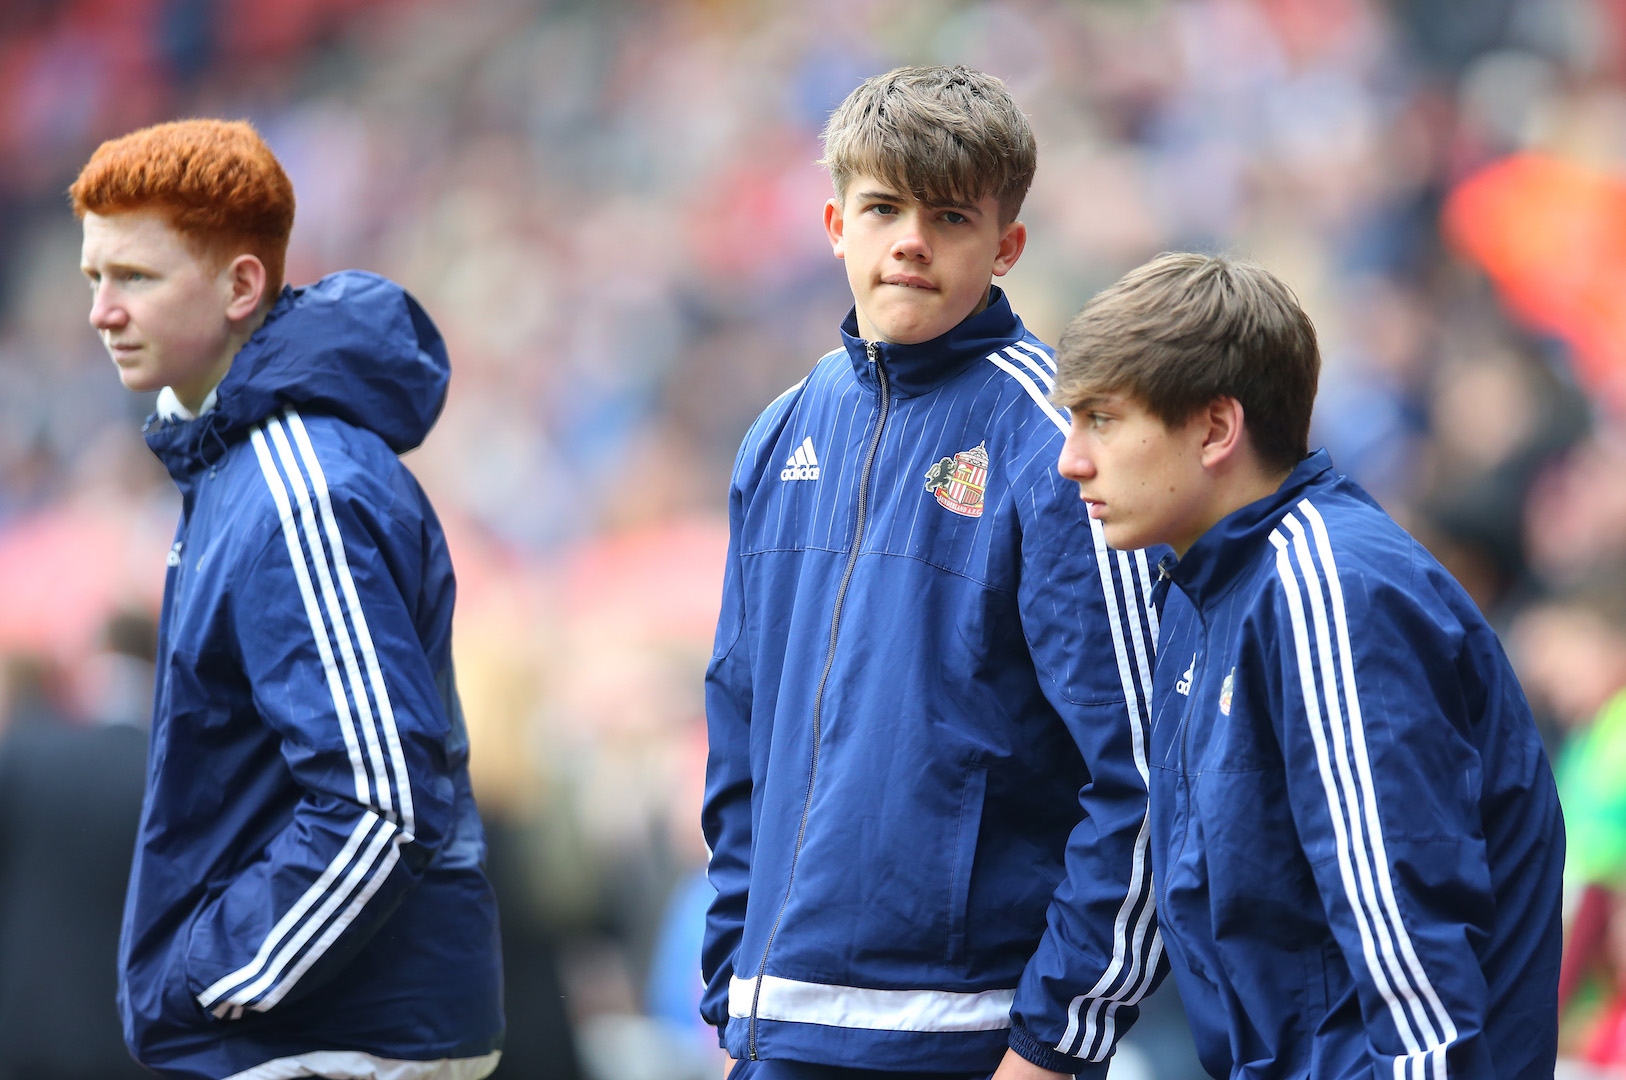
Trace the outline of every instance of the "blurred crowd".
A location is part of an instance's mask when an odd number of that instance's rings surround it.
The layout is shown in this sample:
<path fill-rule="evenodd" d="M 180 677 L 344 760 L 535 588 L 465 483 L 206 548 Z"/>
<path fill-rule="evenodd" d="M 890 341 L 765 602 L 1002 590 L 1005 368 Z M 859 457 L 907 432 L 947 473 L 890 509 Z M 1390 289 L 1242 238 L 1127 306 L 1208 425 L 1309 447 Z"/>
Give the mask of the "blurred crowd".
<path fill-rule="evenodd" d="M 704 852 L 697 821 L 705 745 L 700 685 L 720 588 L 729 465 L 754 414 L 828 350 L 851 299 L 819 225 L 829 181 L 816 162 L 825 115 L 862 78 L 902 63 L 964 62 L 1005 78 L 1037 129 L 1040 171 L 1024 211 L 1031 242 L 1005 286 L 1031 328 L 1050 341 L 1091 293 L 1162 249 L 1226 250 L 1260 261 L 1295 286 L 1320 330 L 1325 361 L 1314 439 L 1447 563 L 1501 631 L 1550 738 L 1570 824 L 1573 909 L 1564 1040 L 1577 1069 L 1626 1059 L 1626 760 L 1626 198 L 1626 0 L 290 0 L 7 0 L 0 8 L 0 681 L 0 763 L 23 729 L 140 724 L 147 709 L 138 624 L 154 613 L 178 497 L 138 435 L 151 401 L 124 392 L 88 325 L 66 186 L 101 139 L 187 114 L 252 119 L 286 165 L 299 197 L 288 276 L 296 285 L 348 266 L 384 272 L 413 290 L 448 337 L 455 375 L 444 418 L 410 463 L 444 518 L 460 578 L 456 651 L 509 945 L 510 1061 L 500 1075 L 609 1077 L 674 1076 L 715 1074 L 715 1046 L 692 1012 Z M 1114 1076 L 1184 1077 L 1144 1040 Z"/>

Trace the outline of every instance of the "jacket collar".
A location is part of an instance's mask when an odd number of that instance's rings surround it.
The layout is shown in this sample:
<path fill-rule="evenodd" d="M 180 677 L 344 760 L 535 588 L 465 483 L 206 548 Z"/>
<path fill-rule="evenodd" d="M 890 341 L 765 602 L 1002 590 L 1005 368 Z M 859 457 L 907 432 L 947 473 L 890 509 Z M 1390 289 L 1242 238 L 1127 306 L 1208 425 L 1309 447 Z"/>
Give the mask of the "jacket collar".
<path fill-rule="evenodd" d="M 1167 560 L 1161 565 L 1179 588 L 1199 610 L 1222 596 L 1242 571 L 1255 561 L 1269 534 L 1290 506 L 1305 495 L 1310 488 L 1325 485 L 1337 479 L 1330 456 L 1323 448 L 1304 459 L 1273 494 L 1242 507 L 1223 518 L 1202 535 L 1170 569 Z"/>
<path fill-rule="evenodd" d="M 887 375 L 893 395 L 904 397 L 918 396 L 941 386 L 976 361 L 1025 337 L 1027 332 L 1002 290 L 990 285 L 990 302 L 984 310 L 966 319 L 945 334 L 925 342 L 907 345 L 882 342 L 867 342 L 859 337 L 855 307 L 840 326 L 845 347 L 859 382 L 878 393 L 879 380 L 869 360 L 868 346 L 873 345 Z"/>

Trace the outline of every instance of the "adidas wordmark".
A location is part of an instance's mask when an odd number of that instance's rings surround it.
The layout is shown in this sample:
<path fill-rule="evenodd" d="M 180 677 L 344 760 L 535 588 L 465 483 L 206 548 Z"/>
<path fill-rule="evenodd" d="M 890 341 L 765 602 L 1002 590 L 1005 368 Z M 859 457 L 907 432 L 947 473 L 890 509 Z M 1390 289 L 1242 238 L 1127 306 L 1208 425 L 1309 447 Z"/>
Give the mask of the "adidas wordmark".
<path fill-rule="evenodd" d="M 813 444 L 810 436 L 805 438 L 792 456 L 787 459 L 786 466 L 780 473 L 781 481 L 800 480 L 819 480 L 820 471 Z"/>

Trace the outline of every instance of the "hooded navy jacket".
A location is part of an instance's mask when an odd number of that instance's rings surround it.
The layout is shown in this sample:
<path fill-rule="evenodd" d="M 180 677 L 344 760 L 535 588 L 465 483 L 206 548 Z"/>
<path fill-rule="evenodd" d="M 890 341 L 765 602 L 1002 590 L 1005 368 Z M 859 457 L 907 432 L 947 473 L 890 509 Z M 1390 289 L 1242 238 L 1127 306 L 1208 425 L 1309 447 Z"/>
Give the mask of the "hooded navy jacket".
<path fill-rule="evenodd" d="M 1438 563 L 1319 451 L 1301 463 L 1274 495 L 1238 510 L 1207 531 L 1173 567 L 1162 610 L 1152 737 L 1153 854 L 1164 940 L 1204 1065 L 1215 1077 L 1416 1080 L 1551 1080 L 1555 1061 L 1563 827 L 1552 774 L 1524 696 L 1492 630 L 1469 597 Z"/>
<path fill-rule="evenodd" d="M 497 1050 L 502 1028 L 496 911 L 482 868 L 485 844 L 466 775 L 467 743 L 452 675 L 450 632 L 455 586 L 444 539 L 428 500 L 396 455 L 419 445 L 440 412 L 450 372 L 442 340 L 423 310 L 398 286 L 372 275 L 348 271 L 282 295 L 217 387 L 215 408 L 188 422 L 150 420 L 146 438 L 180 487 L 184 509 L 169 563 L 162 614 L 148 784 L 121 936 L 119 997 L 127 1041 L 139 1061 L 170 1076 L 206 1078 L 295 1075 L 275 1062 L 322 1051 L 330 1075 L 362 1075 L 386 1061 L 483 1058 Z M 464 1068 L 470 1078 L 489 1070 L 495 1059 Z"/>
<path fill-rule="evenodd" d="M 1008 1044 L 1039 1065 L 1092 1077 L 1105 1075 L 1107 1058 L 1152 982 L 1159 953 L 1148 870 L 1144 727 L 1150 686 L 1149 569 L 1145 555 L 1109 552 L 1073 488 L 1054 469 L 1069 420 L 1048 402 L 1055 362 L 994 289 L 990 306 L 940 338 L 912 346 L 861 341 L 849 315 L 840 348 L 766 409 L 743 441 L 730 490 L 731 541 L 706 701 L 711 750 L 703 821 L 717 894 L 707 924 L 702 1011 L 732 1055 L 884 1069 L 993 1070 Z"/>

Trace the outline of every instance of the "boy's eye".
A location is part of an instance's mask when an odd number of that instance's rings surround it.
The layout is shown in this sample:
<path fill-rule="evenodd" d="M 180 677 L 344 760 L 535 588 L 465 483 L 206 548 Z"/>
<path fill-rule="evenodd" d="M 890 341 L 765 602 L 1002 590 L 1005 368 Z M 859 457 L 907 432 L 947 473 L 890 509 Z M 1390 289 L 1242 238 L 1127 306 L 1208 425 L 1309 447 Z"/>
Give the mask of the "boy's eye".
<path fill-rule="evenodd" d="M 943 220 L 948 223 L 956 225 L 968 222 L 969 220 L 965 215 L 955 211 L 946 211 L 943 215 Z"/>
<path fill-rule="evenodd" d="M 870 208 L 872 212 L 885 216 L 894 215 L 898 212 L 897 208 L 891 204 L 880 203 L 874 205 Z"/>
<path fill-rule="evenodd" d="M 1092 412 L 1087 415 L 1092 427 L 1099 429 L 1112 419 L 1110 416 L 1097 412 Z"/>

